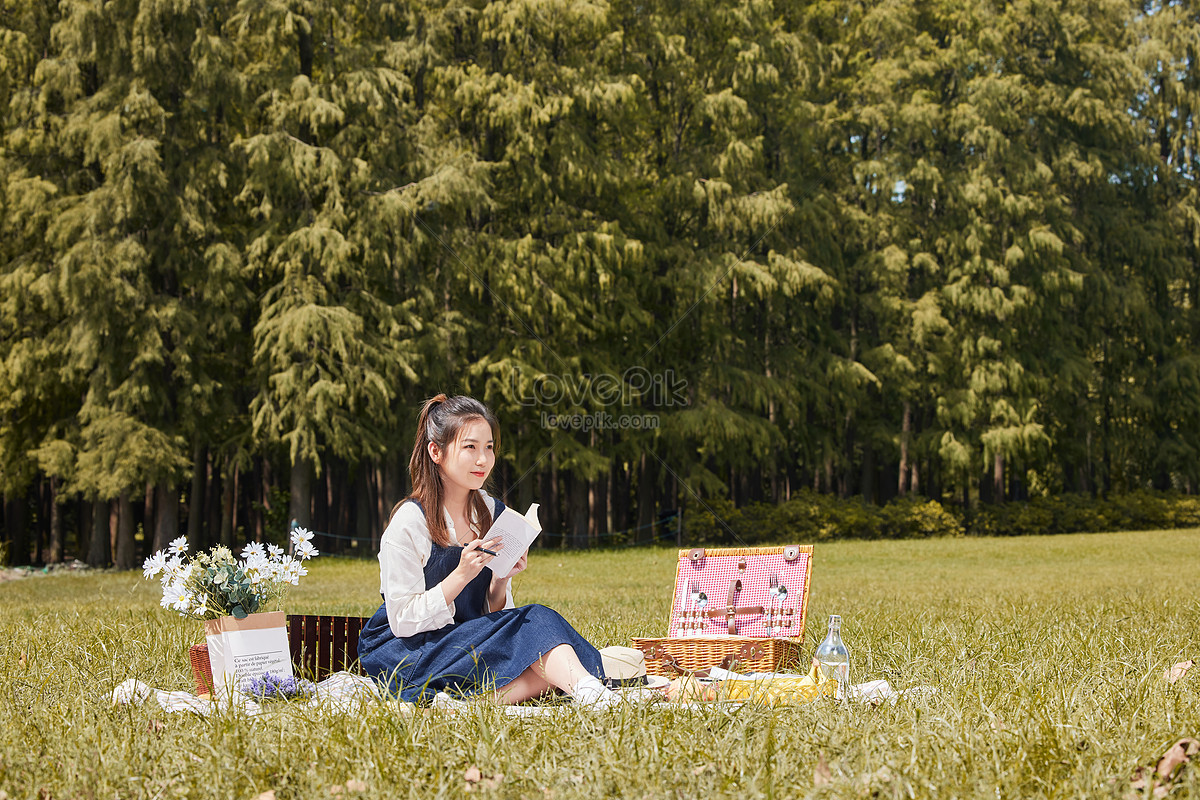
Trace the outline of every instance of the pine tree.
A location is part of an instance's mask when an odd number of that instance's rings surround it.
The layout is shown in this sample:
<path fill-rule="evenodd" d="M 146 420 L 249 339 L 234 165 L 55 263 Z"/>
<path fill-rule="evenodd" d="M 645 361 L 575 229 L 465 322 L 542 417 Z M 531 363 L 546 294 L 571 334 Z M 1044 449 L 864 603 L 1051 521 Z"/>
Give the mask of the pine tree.
<path fill-rule="evenodd" d="M 385 41 L 370 37 L 364 21 L 394 24 L 395 7 L 371 2 L 346 7 L 328 2 L 261 5 L 242 3 L 228 25 L 242 59 L 237 68 L 247 78 L 245 131 L 233 147 L 245 162 L 245 178 L 236 199 L 253 223 L 246 245 L 247 267 L 260 298 L 253 330 L 254 397 L 251 403 L 254 435 L 263 448 L 283 444 L 291 470 L 293 517 L 307 525 L 308 472 L 320 469 L 324 452 L 353 461 L 380 454 L 400 379 L 413 379 L 415 358 L 402 305 L 397 309 L 387 254 L 371 251 L 381 241 L 376 196 L 394 189 L 406 163 L 407 133 L 395 123 L 406 118 L 409 87 Z"/>

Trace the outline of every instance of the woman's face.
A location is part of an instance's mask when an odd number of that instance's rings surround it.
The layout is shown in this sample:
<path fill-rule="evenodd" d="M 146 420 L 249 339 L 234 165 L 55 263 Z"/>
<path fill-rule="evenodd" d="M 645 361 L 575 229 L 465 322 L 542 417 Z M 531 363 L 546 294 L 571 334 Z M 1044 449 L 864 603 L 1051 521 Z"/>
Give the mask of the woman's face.
<path fill-rule="evenodd" d="M 494 444 L 491 428 L 485 419 L 475 419 L 463 425 L 456 440 L 448 445 L 444 452 L 439 451 L 435 444 L 430 443 L 430 455 L 439 466 L 443 480 L 447 483 L 466 490 L 481 489 L 495 464 Z"/>

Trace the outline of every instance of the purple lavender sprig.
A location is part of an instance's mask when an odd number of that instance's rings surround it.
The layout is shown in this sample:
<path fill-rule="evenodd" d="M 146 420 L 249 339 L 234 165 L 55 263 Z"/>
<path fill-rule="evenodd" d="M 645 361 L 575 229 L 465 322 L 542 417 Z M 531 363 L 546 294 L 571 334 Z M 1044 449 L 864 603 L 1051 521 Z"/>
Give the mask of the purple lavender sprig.
<path fill-rule="evenodd" d="M 315 685 L 310 681 L 289 676 L 278 675 L 267 671 L 260 677 L 249 677 L 242 680 L 241 691 L 257 699 L 265 700 L 272 699 L 306 699 L 315 693 Z"/>

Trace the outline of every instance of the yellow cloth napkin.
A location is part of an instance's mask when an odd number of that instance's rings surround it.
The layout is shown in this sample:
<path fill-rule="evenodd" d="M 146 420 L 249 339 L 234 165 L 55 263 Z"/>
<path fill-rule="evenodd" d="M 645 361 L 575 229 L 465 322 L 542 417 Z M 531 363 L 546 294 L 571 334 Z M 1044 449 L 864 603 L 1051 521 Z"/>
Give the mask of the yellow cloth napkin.
<path fill-rule="evenodd" d="M 731 700 L 741 700 L 767 706 L 798 705 L 807 703 L 823 696 L 835 697 L 837 693 L 837 681 L 821 676 L 815 660 L 808 675 L 784 677 L 780 676 L 755 679 L 728 679 L 721 682 L 721 695 Z"/>

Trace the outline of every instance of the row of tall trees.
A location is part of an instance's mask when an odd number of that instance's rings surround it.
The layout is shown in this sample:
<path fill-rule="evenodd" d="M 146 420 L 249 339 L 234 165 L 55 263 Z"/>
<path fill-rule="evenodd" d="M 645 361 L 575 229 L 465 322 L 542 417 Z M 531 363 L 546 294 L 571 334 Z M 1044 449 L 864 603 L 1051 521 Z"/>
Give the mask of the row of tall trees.
<path fill-rule="evenodd" d="M 0 487 L 11 560 L 60 560 L 67 551 L 127 567 L 183 530 L 196 545 L 279 534 L 289 518 L 341 536 L 377 537 L 390 505 L 404 494 L 415 409 L 436 390 L 471 393 L 493 405 L 503 427 L 496 487 L 513 503 L 543 502 L 549 527 L 580 547 L 618 529 L 651 536 L 659 513 L 711 496 L 781 500 L 803 487 L 878 502 L 909 492 L 970 505 L 1065 491 L 1196 490 L 1200 469 L 1200 199 L 1197 195 L 1200 15 L 1189 3 L 1122 0 L 887 0 L 784 3 L 771 0 L 412 0 L 0 0 Z"/>

